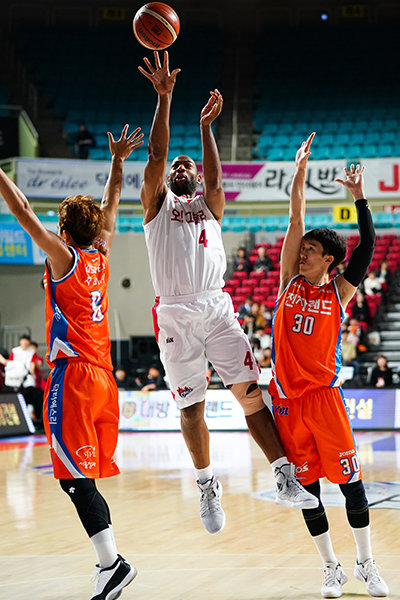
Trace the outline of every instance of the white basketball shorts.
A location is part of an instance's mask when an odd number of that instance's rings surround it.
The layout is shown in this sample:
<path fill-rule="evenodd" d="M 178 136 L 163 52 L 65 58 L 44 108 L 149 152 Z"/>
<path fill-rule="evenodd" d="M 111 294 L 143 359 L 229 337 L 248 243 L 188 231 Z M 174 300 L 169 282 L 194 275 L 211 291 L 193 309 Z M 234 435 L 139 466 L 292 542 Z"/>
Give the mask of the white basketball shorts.
<path fill-rule="evenodd" d="M 240 383 L 258 380 L 259 370 L 247 336 L 241 328 L 235 316 L 230 295 L 220 290 L 215 290 L 192 295 L 157 299 L 153 309 L 155 333 L 160 349 L 160 357 L 166 372 L 170 387 L 179 408 L 184 408 L 204 400 L 208 383 L 206 378 L 207 360 L 212 364 L 225 386 Z"/>

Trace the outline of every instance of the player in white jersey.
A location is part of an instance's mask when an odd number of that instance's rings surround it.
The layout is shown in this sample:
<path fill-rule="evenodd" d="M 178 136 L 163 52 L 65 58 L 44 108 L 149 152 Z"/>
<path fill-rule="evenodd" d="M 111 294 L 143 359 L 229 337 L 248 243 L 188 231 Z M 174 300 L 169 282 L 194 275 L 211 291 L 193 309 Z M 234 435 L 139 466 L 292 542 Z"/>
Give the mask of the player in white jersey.
<path fill-rule="evenodd" d="M 182 155 L 173 159 L 166 183 L 165 176 L 168 153 L 170 108 L 173 90 L 179 69 L 169 72 L 168 53 L 164 51 L 164 63 L 162 67 L 158 53 L 154 51 L 155 67 L 145 58 L 146 69 L 139 67 L 140 72 L 151 81 L 158 95 L 158 101 L 149 139 L 148 156 L 141 193 L 144 215 L 144 227 L 152 278 L 157 297 L 153 311 L 156 335 L 163 363 L 173 395 L 181 412 L 181 429 L 194 464 L 200 495 L 200 517 L 207 531 L 212 534 L 224 529 L 225 515 L 220 503 L 222 486 L 214 476 L 210 462 L 209 433 L 204 419 L 207 359 L 211 362 L 226 387 L 230 389 L 243 408 L 250 432 L 272 465 L 276 478 L 278 503 L 298 508 L 312 508 L 316 506 L 315 498 L 303 489 L 295 478 L 294 466 L 287 459 L 271 414 L 263 401 L 258 382 L 258 368 L 247 337 L 236 320 L 230 296 L 222 291 L 226 262 L 220 227 L 225 205 L 225 198 L 222 186 L 222 169 L 211 125 L 221 112 L 223 100 L 218 90 L 213 91 L 200 116 L 200 127 L 203 150 L 203 194 L 196 197 L 196 190 L 202 179 L 193 160 Z"/>

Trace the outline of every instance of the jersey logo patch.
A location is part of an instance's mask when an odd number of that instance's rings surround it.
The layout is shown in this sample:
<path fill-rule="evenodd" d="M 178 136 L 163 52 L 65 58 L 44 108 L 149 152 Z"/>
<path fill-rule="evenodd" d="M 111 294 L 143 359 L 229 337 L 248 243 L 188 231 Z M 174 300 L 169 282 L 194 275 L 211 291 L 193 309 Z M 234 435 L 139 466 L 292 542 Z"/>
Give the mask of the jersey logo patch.
<path fill-rule="evenodd" d="M 178 387 L 177 390 L 178 393 L 181 398 L 186 398 L 193 390 L 193 388 L 186 386 L 183 388 Z"/>
<path fill-rule="evenodd" d="M 167 345 L 168 343 L 172 343 L 174 342 L 174 338 L 172 337 L 167 337 L 166 340 Z"/>

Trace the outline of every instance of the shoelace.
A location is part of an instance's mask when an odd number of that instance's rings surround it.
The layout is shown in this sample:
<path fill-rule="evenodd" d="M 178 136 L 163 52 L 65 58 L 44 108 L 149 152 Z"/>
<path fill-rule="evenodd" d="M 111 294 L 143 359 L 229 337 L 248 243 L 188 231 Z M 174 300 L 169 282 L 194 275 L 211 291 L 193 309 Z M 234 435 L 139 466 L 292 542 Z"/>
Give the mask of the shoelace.
<path fill-rule="evenodd" d="M 205 505 L 201 508 L 201 516 L 203 516 L 209 512 L 216 512 L 219 508 L 220 503 L 216 493 L 213 488 L 214 483 L 204 490 L 202 490 L 200 501 L 202 502 L 205 501 Z"/>
<path fill-rule="evenodd" d="M 97 568 L 91 573 L 90 580 L 92 583 L 96 583 L 96 590 L 99 583 L 100 573 L 101 569 L 99 567 L 95 567 Z"/>
<path fill-rule="evenodd" d="M 335 584 L 338 582 L 340 583 L 337 578 L 336 576 L 337 566 L 336 568 L 328 566 L 324 568 L 324 585 L 330 586 Z"/>
<path fill-rule="evenodd" d="M 366 573 L 369 581 L 373 583 L 378 583 L 382 580 L 381 579 L 378 573 L 376 566 L 373 561 L 367 561 L 366 563 L 362 563 L 361 567 L 362 566 Z"/>

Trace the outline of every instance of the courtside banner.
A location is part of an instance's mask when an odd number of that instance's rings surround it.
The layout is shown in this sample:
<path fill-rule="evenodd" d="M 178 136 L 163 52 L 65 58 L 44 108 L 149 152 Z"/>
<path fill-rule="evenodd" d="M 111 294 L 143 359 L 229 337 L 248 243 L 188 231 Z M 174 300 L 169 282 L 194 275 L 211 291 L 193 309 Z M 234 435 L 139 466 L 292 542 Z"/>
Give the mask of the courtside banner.
<path fill-rule="evenodd" d="M 9 437 L 27 434 L 36 432 L 33 424 L 25 403 L 23 395 L 19 393 L 2 393 L 0 396 L 0 437 Z"/>
<path fill-rule="evenodd" d="M 395 429 L 398 425 L 399 398 L 400 390 L 391 388 L 385 389 L 350 389 L 343 389 L 346 406 L 353 429 L 357 430 L 370 429 Z"/>
<path fill-rule="evenodd" d="M 17 184 L 28 198 L 63 199 L 68 195 L 87 194 L 99 199 L 102 197 L 110 166 L 108 161 L 61 159 L 31 159 L 17 158 Z M 294 162 L 273 161 L 268 162 L 234 163 L 223 163 L 223 186 L 228 201 L 271 201 L 288 200 L 290 193 L 290 187 L 294 171 Z M 307 200 L 318 200 L 329 199 L 338 200 L 347 198 L 345 189 L 334 180 L 343 177 L 343 169 L 349 162 L 345 160 L 330 160 L 318 161 L 310 160 L 308 164 L 306 183 Z M 384 158 L 382 159 L 359 159 L 360 163 L 366 166 L 365 186 L 367 198 L 400 197 L 400 158 Z M 139 201 L 145 162 L 126 161 L 124 166 L 121 201 Z M 198 165 L 200 173 L 202 165 Z"/>
<path fill-rule="evenodd" d="M 119 427 L 121 431 L 180 431 L 180 414 L 169 390 L 163 390 L 145 393 L 139 391 L 119 390 L 120 421 Z M 400 428 L 400 389 L 343 389 L 347 411 L 352 425 L 355 430 L 391 430 Z M 206 397 L 205 419 L 209 429 L 219 431 L 228 430 L 245 431 L 247 427 L 242 409 L 229 390 L 207 390 Z M 265 403 L 269 406 L 269 396 L 265 391 Z"/>
<path fill-rule="evenodd" d="M 110 163 L 106 161 L 85 160 L 27 159 L 17 159 L 17 184 L 28 198 L 64 199 L 67 195 L 88 194 L 101 199 L 108 176 Z M 285 200 L 289 197 L 291 181 L 294 171 L 294 164 L 290 162 L 253 162 L 251 163 L 223 163 L 223 184 L 227 200 L 254 201 Z M 309 200 L 320 200 L 324 198 L 344 199 L 347 195 L 343 187 L 335 182 L 335 178 L 342 176 L 345 161 L 310 161 L 307 176 L 307 192 Z M 145 162 L 126 161 L 124 166 L 121 201 L 139 201 Z"/>
<path fill-rule="evenodd" d="M 119 390 L 120 420 L 119 427 L 120 431 L 180 431 L 180 413 L 170 391 L 166 390 L 147 392 Z M 209 430 L 246 430 L 247 427 L 242 408 L 233 396 L 228 390 L 208 390 L 206 394 L 205 419 Z"/>

